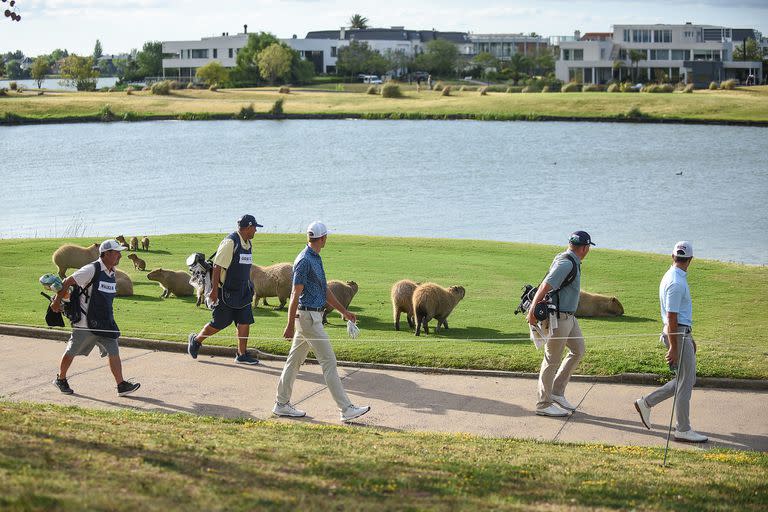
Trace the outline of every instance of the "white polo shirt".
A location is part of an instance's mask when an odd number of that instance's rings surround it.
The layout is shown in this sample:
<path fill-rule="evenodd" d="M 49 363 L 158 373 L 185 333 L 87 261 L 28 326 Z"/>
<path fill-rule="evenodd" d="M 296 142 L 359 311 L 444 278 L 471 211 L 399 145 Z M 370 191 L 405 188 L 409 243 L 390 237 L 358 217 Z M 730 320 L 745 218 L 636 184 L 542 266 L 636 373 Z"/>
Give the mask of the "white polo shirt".
<path fill-rule="evenodd" d="M 667 312 L 678 313 L 678 324 L 692 326 L 692 301 L 689 286 L 687 282 L 687 273 L 681 269 L 673 265 L 665 274 L 660 282 L 659 292 L 661 315 L 663 323 L 667 325 Z"/>
<path fill-rule="evenodd" d="M 95 275 L 95 268 L 92 262 L 74 272 L 71 276 L 79 286 L 83 288 L 91 282 Z M 81 320 L 73 325 L 75 327 L 87 328 L 87 320 L 88 304 L 85 300 L 85 296 L 81 293 L 80 300 L 80 305 L 83 312 Z M 110 277 L 114 277 L 114 271 L 109 271 L 100 258 L 98 261 L 101 269 Z M 89 297 L 92 291 L 88 290 Z"/>

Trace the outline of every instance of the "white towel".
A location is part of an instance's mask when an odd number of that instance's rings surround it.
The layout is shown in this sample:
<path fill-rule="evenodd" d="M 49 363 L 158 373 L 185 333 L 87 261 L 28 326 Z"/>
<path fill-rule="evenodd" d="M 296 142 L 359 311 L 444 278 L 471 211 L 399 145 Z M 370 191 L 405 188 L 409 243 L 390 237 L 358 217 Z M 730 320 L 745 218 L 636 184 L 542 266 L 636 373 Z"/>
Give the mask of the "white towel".
<path fill-rule="evenodd" d="M 354 339 L 358 337 L 359 335 L 360 330 L 357 326 L 352 320 L 348 320 L 347 323 L 347 331 L 350 338 Z"/>
<path fill-rule="evenodd" d="M 553 336 L 554 332 L 558 325 L 556 314 L 553 313 L 549 315 L 547 320 L 538 322 L 535 326 L 529 324 L 530 337 L 537 350 L 541 349 L 549 340 Z"/>

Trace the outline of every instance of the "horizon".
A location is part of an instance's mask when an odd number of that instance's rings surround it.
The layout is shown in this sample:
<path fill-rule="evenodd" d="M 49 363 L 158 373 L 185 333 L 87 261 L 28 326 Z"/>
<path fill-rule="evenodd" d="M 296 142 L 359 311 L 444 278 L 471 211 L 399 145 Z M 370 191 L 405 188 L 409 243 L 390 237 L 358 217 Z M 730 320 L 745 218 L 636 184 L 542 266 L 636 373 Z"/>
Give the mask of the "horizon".
<path fill-rule="evenodd" d="M 114 1 L 84 0 L 66 3 L 60 0 L 16 0 L 16 12 L 22 16 L 20 23 L 0 17 L 0 29 L 3 35 L 0 53 L 20 50 L 29 57 L 50 53 L 58 48 L 81 55 L 91 54 L 98 38 L 105 54 L 114 55 L 128 53 L 149 41 L 197 40 L 227 32 L 233 35 L 241 32 L 245 23 L 251 32 L 270 32 L 279 38 L 304 37 L 309 31 L 334 30 L 347 25 L 353 13 L 367 17 L 370 28 L 402 26 L 409 30 L 435 30 L 444 32 L 497 33 L 536 33 L 543 36 L 571 36 L 576 32 L 611 32 L 613 25 L 632 24 L 662 24 L 675 25 L 687 23 L 754 29 L 763 32 L 762 27 L 768 28 L 768 2 L 761 0 L 681 0 L 672 6 L 658 0 L 609 0 L 601 2 L 593 0 L 553 0 L 544 7 L 530 0 L 511 2 L 489 0 L 480 8 L 470 10 L 459 0 L 424 0 L 416 7 L 406 0 L 393 0 L 386 6 L 367 0 L 359 2 L 338 1 L 329 7 L 317 0 L 233 0 L 216 5 L 197 1 L 159 0 Z"/>

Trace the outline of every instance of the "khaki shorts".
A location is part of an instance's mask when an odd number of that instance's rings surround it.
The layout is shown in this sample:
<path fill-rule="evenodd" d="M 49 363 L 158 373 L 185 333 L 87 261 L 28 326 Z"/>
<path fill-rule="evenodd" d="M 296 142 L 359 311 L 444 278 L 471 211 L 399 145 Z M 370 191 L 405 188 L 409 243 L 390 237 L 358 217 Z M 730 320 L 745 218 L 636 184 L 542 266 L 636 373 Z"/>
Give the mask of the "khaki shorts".
<path fill-rule="evenodd" d="M 117 339 L 97 335 L 87 330 L 77 329 L 72 332 L 64 355 L 75 356 L 88 356 L 97 344 L 99 347 L 101 357 L 112 356 L 119 356 L 119 349 Z"/>

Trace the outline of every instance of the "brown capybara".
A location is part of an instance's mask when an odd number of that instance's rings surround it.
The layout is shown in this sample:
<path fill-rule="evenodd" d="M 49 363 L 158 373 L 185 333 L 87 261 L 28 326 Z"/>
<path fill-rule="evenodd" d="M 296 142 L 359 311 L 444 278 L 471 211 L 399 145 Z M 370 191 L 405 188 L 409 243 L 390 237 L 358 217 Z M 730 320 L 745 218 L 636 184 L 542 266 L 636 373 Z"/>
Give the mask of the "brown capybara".
<path fill-rule="evenodd" d="M 415 325 L 413 306 L 413 293 L 418 285 L 418 283 L 405 279 L 395 283 L 392 287 L 391 292 L 391 296 L 395 329 L 400 331 L 400 314 L 405 312 L 409 327 L 413 330 Z"/>
<path fill-rule="evenodd" d="M 135 254 L 128 254 L 127 257 L 133 261 L 134 267 L 137 270 L 144 271 L 146 267 L 146 262 Z"/>
<path fill-rule="evenodd" d="M 72 268 L 78 269 L 94 261 L 99 258 L 99 244 L 95 243 L 87 247 L 84 247 L 68 244 L 61 246 L 53 253 L 52 257 L 53 263 L 57 266 L 59 276 L 63 278 L 66 274 L 67 269 Z"/>
<path fill-rule="evenodd" d="M 129 245 L 129 250 L 133 251 L 137 251 L 139 242 L 137 237 L 133 236 L 130 240 Z"/>
<path fill-rule="evenodd" d="M 438 320 L 435 330 L 438 334 L 441 324 L 448 330 L 447 318 L 459 301 L 463 299 L 465 295 L 465 291 L 464 287 L 458 286 L 453 286 L 447 289 L 433 283 L 425 283 L 416 287 L 413 296 L 413 307 L 416 323 L 415 335 L 419 337 L 422 326 L 425 334 L 429 334 L 428 323 L 433 317 Z"/>
<path fill-rule="evenodd" d="M 115 240 L 127 249 L 129 246 L 124 236 L 122 235 L 118 235 L 120 236 L 115 237 Z"/>
<path fill-rule="evenodd" d="M 142 250 L 147 251 L 149 250 L 150 242 L 149 238 L 146 236 L 144 236 L 141 240 L 141 246 Z"/>
<path fill-rule="evenodd" d="M 292 292 L 292 279 L 293 267 L 291 263 L 278 263 L 273 265 L 264 267 L 256 265 L 252 265 L 250 275 L 250 279 L 254 288 L 253 306 L 257 308 L 259 299 L 263 299 L 263 304 L 268 307 L 267 297 L 277 297 L 281 304 L 275 309 L 279 310 L 283 309 Z"/>
<path fill-rule="evenodd" d="M 195 292 L 194 288 L 189 282 L 192 276 L 186 272 L 166 270 L 161 268 L 150 271 L 147 277 L 150 280 L 158 282 L 163 290 L 161 297 L 168 298 L 172 292 L 177 297 L 192 296 Z"/>
<path fill-rule="evenodd" d="M 328 288 L 334 295 L 344 308 L 348 308 L 353 298 L 358 291 L 358 286 L 356 282 L 352 281 L 343 282 L 336 280 L 332 280 L 327 283 Z M 323 315 L 323 324 L 327 323 L 327 315 L 335 309 L 330 304 L 326 303 Z"/>
<path fill-rule="evenodd" d="M 612 297 L 581 291 L 579 295 L 579 301 L 575 317 L 612 317 L 624 315 L 624 310 L 622 305 L 616 297 Z"/>
<path fill-rule="evenodd" d="M 132 281 L 128 275 L 120 270 L 116 269 L 115 268 L 116 289 L 116 296 L 133 296 L 133 285 Z"/>

